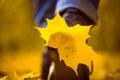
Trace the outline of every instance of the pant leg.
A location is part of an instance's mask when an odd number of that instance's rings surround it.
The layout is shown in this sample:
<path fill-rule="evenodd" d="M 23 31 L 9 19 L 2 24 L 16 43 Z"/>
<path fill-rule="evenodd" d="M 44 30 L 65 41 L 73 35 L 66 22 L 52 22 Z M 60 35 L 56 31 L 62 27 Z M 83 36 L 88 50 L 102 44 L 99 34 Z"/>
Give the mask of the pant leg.
<path fill-rule="evenodd" d="M 58 0 L 35 0 L 35 13 L 36 13 L 35 17 L 36 15 L 35 20 L 36 25 L 40 26 L 41 27 L 45 27 L 47 24 L 46 19 L 45 21 L 46 18 L 50 19 L 54 17 L 54 12 L 56 4 L 56 1 Z"/>
<path fill-rule="evenodd" d="M 71 8 L 76 8 L 83 12 L 85 14 L 92 20 L 95 22 L 97 22 L 97 8 L 92 2 L 92 1 L 95 2 L 93 0 L 89 1 L 90 0 L 58 0 L 56 7 L 55 13 L 59 11 L 60 12 L 64 11 L 65 9 L 69 8 L 73 7 Z M 98 0 L 98 1 L 99 1 L 100 0 Z"/>

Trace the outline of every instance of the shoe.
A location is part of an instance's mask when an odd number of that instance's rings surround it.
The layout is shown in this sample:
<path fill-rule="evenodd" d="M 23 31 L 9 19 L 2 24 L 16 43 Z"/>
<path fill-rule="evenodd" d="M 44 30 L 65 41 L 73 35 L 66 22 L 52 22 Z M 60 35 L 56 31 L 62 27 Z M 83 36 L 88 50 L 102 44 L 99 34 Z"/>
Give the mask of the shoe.
<path fill-rule="evenodd" d="M 94 22 L 90 19 L 83 13 L 77 9 L 75 8 L 69 8 L 67 9 L 60 13 L 60 14 L 65 20 L 69 27 L 74 26 L 77 24 L 79 24 L 85 26 L 86 26 L 94 24 Z"/>

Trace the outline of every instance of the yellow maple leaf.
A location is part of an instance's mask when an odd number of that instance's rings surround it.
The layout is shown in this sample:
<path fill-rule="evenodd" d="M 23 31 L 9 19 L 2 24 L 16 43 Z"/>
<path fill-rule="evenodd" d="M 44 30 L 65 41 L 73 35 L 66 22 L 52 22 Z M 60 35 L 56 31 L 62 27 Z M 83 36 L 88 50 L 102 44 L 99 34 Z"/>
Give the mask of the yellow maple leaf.
<path fill-rule="evenodd" d="M 77 69 L 78 64 L 81 63 L 86 64 L 90 69 L 91 67 L 91 63 L 89 62 L 93 61 L 95 66 L 97 67 L 101 65 L 102 60 L 101 56 L 97 54 L 93 51 L 91 47 L 86 44 L 86 39 L 90 37 L 89 36 L 88 34 L 91 26 L 85 26 L 77 25 L 73 27 L 68 27 L 63 18 L 62 18 L 57 14 L 55 18 L 52 20 L 47 20 L 48 22 L 48 26 L 45 28 L 38 28 L 41 33 L 42 36 L 46 41 L 47 42 L 46 45 L 54 48 L 58 48 L 59 56 L 60 56 L 60 60 L 64 60 L 66 65 L 69 66 L 76 71 Z M 96 70 L 95 74 L 92 74 L 97 76 L 96 71 L 97 73 L 97 68 L 95 68 Z"/>

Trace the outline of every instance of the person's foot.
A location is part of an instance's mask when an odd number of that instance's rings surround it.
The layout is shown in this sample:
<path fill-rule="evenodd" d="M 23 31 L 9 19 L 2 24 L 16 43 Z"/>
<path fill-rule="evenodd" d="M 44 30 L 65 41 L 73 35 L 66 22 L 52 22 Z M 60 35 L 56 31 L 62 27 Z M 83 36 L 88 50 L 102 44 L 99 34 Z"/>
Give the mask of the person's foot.
<path fill-rule="evenodd" d="M 90 19 L 83 13 L 77 9 L 75 8 L 69 8 L 64 11 L 59 14 L 65 19 L 65 20 L 68 25 L 68 26 L 72 27 L 70 26 L 76 26 L 74 25 L 79 24 L 85 26 L 94 24 L 94 22 Z"/>

